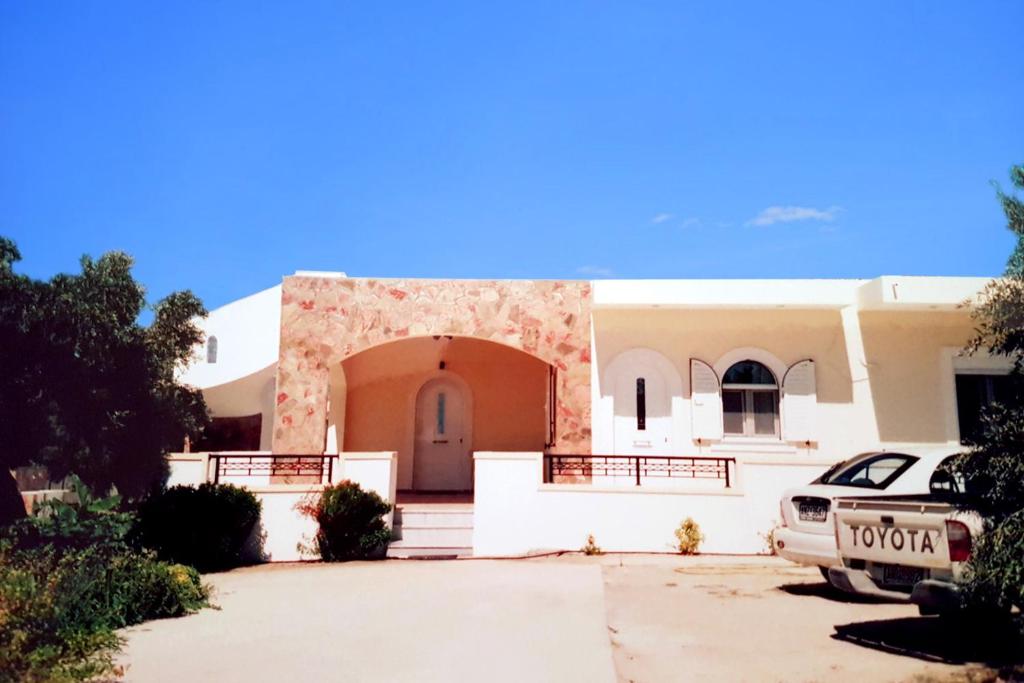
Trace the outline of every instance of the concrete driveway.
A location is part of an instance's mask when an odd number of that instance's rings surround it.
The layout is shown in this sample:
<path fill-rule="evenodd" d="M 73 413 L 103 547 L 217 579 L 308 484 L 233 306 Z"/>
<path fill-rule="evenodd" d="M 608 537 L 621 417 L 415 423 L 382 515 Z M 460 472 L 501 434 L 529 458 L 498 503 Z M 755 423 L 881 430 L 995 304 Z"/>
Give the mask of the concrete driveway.
<path fill-rule="evenodd" d="M 388 561 L 371 563 L 266 565 L 204 577 L 216 588 L 214 600 L 220 610 L 205 610 L 185 618 L 149 622 L 123 631 L 128 643 L 121 658 L 128 681 L 394 681 L 585 681 L 599 683 L 616 681 L 607 627 L 600 565 L 505 561 Z"/>
<path fill-rule="evenodd" d="M 151 622 L 126 630 L 127 644 L 122 658 L 129 681 L 257 681 L 276 680 L 371 681 L 636 681 L 899 681 L 992 680 L 975 674 L 977 664 L 1003 665 L 1024 654 L 1024 645 L 949 630 L 940 620 L 919 618 L 913 605 L 863 602 L 835 593 L 823 583 L 817 570 L 797 567 L 777 559 L 658 556 L 569 556 L 533 560 L 401 561 L 338 564 L 268 565 L 205 577 L 215 587 L 218 610 L 205 610 L 186 618 Z"/>
<path fill-rule="evenodd" d="M 609 628 L 619 678 L 623 681 L 845 681 L 852 682 L 969 680 L 989 680 L 979 675 L 979 664 L 1004 665 L 1024 653 L 1023 647 L 982 634 L 963 634 L 937 618 L 920 618 L 915 605 L 871 602 L 836 592 L 825 583 L 816 569 L 799 567 L 775 558 L 684 558 L 650 557 L 603 558 Z"/>

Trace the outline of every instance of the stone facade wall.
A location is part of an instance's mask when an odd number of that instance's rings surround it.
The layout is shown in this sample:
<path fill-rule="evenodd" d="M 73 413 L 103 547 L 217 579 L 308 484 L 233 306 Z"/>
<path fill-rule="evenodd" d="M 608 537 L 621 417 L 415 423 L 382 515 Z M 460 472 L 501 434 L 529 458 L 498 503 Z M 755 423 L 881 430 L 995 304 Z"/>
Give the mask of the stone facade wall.
<path fill-rule="evenodd" d="M 591 445 L 590 360 L 591 285 L 580 281 L 515 281 L 393 280 L 297 276 L 284 278 L 282 290 L 281 333 L 273 440 L 274 453 L 323 453 L 325 442 L 329 368 L 346 358 L 377 345 L 409 337 L 443 335 L 471 337 L 502 343 L 530 354 L 557 368 L 556 453 L 589 453 Z"/>

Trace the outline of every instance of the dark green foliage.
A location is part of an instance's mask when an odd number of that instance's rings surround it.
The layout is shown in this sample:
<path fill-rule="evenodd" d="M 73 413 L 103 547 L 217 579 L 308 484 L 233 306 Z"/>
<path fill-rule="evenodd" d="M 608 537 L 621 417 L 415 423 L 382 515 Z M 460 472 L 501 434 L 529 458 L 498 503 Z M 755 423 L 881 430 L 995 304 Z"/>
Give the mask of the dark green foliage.
<path fill-rule="evenodd" d="M 997 524 L 992 524 L 988 532 L 979 539 L 973 550 L 970 568 L 970 581 L 968 585 L 968 599 L 974 606 L 996 606 L 1006 610 L 1015 605 L 1024 609 L 1024 510 L 1020 510 Z"/>
<path fill-rule="evenodd" d="M 175 366 L 188 359 L 203 336 L 192 320 L 207 312 L 191 292 L 174 293 L 154 305 L 154 322 L 146 328 L 137 323 L 146 306 L 144 288 L 131 276 L 132 258 L 116 251 L 95 260 L 83 256 L 80 274 L 60 274 L 47 281 L 34 280 L 13 271 L 20 254 L 11 240 L 0 237 L 0 424 L 0 471 L 30 463 L 46 465 L 55 481 L 74 471 L 95 490 L 106 491 L 113 485 L 125 496 L 139 496 L 161 482 L 166 470 L 163 454 L 180 446 L 185 435 L 197 436 L 208 420 L 201 392 L 175 383 Z"/>
<path fill-rule="evenodd" d="M 134 514 L 118 511 L 122 499 L 116 495 L 100 499 L 93 496 L 77 477 L 70 477 L 71 488 L 78 500 L 74 504 L 56 500 L 49 500 L 38 506 L 34 517 L 21 520 L 3 530 L 3 535 L 19 550 L 49 547 L 59 553 L 69 550 L 97 547 L 113 546 L 119 551 L 126 549 L 126 538 L 134 523 Z"/>
<path fill-rule="evenodd" d="M 161 559 L 193 566 L 204 572 L 228 569 L 244 564 L 243 549 L 260 515 L 262 505 L 250 491 L 232 485 L 205 483 L 197 487 L 177 486 L 151 496 L 140 505 L 138 523 L 132 537 L 136 542 L 155 551 Z"/>
<path fill-rule="evenodd" d="M 390 532 L 383 518 L 392 508 L 376 492 L 364 491 L 356 482 L 344 481 L 334 486 L 326 487 L 320 495 L 310 499 L 300 506 L 301 511 L 316 520 L 319 526 L 315 541 L 316 550 L 324 561 L 338 561 L 373 558 L 379 556 L 390 540 Z"/>
<path fill-rule="evenodd" d="M 126 541 L 133 515 L 117 511 L 118 497 L 94 499 L 83 486 L 77 485 L 81 504 L 52 501 L 43 505 L 38 516 L 16 522 L 0 531 L 0 681 L 16 680 L 45 681 L 83 680 L 112 671 L 112 658 L 120 643 L 113 630 L 149 619 L 184 615 L 207 604 L 208 593 L 194 568 L 160 562 L 151 552 L 134 550 Z"/>
<path fill-rule="evenodd" d="M 986 531 L 977 541 L 972 555 L 966 593 L 968 606 L 1009 608 L 1012 604 L 1024 609 L 1024 203 L 1017 197 L 996 189 L 1006 215 L 1009 229 L 1017 236 L 1017 244 L 1004 276 L 987 286 L 972 307 L 972 316 L 976 325 L 976 333 L 967 346 L 968 353 L 983 350 L 993 354 L 1006 356 L 1014 362 L 1015 387 L 1005 405 L 993 405 L 984 412 L 982 435 L 971 446 L 969 454 L 956 460 L 952 468 L 964 478 L 970 496 L 965 504 L 983 514 L 986 520 Z M 1011 169 L 1011 180 L 1018 189 L 1024 190 L 1024 164 Z"/>

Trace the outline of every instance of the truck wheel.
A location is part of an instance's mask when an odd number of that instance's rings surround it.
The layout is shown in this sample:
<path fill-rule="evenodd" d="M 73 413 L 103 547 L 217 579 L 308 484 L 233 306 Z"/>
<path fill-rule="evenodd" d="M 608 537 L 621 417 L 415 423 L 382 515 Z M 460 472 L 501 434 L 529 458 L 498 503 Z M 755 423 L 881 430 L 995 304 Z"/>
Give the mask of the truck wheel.
<path fill-rule="evenodd" d="M 825 581 L 831 585 L 831 582 L 829 576 L 829 567 L 818 566 L 819 570 L 821 574 Z"/>

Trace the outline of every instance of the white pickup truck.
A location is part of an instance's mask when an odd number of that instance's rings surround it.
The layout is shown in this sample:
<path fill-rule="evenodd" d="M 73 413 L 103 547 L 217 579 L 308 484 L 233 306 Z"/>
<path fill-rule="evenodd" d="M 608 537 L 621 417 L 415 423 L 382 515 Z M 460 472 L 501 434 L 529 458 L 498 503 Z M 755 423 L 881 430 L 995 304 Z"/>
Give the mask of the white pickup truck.
<path fill-rule="evenodd" d="M 973 539 L 982 531 L 983 521 L 977 514 L 958 510 L 947 495 L 928 495 L 838 499 L 835 513 L 835 532 L 841 566 L 829 569 L 829 578 L 834 586 L 849 592 L 917 603 L 922 614 L 943 614 L 956 612 L 961 604 L 958 582 L 971 555 Z"/>

